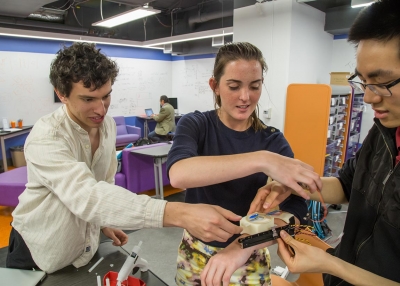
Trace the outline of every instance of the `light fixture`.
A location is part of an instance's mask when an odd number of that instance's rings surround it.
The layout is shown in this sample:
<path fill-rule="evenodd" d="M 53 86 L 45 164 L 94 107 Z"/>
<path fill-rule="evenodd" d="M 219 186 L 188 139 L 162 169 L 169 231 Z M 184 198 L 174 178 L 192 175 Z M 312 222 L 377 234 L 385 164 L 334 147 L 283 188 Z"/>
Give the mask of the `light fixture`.
<path fill-rule="evenodd" d="M 358 8 L 368 6 L 374 3 L 376 1 L 366 0 L 352 0 L 351 3 L 351 7 L 354 8 Z"/>
<path fill-rule="evenodd" d="M 189 41 L 206 38 L 221 37 L 233 34 L 233 27 L 229 27 L 225 28 L 200 32 L 181 35 L 153 40 L 145 41 L 143 42 L 110 38 L 97 37 L 84 35 L 78 35 L 49 32 L 29 30 L 24 30 L 0 27 L 0 36 L 6 36 L 28 38 L 55 40 L 61 41 L 82 42 L 88 42 L 109 45 L 123 46 L 145 48 L 159 49 L 164 50 L 166 47 L 166 53 L 172 52 L 172 43 Z"/>
<path fill-rule="evenodd" d="M 233 27 L 226 27 L 228 28 L 223 28 L 205 31 L 187 34 L 178 35 L 165 38 L 161 38 L 153 40 L 150 40 L 143 42 L 143 47 L 151 47 L 155 46 L 171 44 L 173 43 L 184 42 L 202 39 L 209 38 L 217 37 L 221 37 L 234 34 L 233 33 Z"/>
<path fill-rule="evenodd" d="M 219 36 L 217 37 L 213 37 L 212 40 L 212 47 L 220 47 L 224 45 L 225 44 L 224 37 L 225 36 Z"/>
<path fill-rule="evenodd" d="M 55 40 L 60 41 L 83 42 L 87 42 L 99 44 L 110 45 L 122 46 L 143 48 L 142 42 L 127 40 L 118 39 L 110 38 L 102 38 L 90 36 L 56 33 L 49 32 L 28 30 L 24 30 L 8 28 L 4 28 L 0 27 L 0 36 L 6 36 L 26 38 L 40 39 Z M 163 49 L 158 47 L 147 47 L 149 48 L 158 49 Z"/>
<path fill-rule="evenodd" d="M 160 13 L 161 11 L 153 8 L 149 6 L 145 6 L 143 7 L 139 7 L 122 13 L 100 21 L 93 23 L 92 26 L 98 26 L 105 27 L 109 28 L 138 19 Z"/>

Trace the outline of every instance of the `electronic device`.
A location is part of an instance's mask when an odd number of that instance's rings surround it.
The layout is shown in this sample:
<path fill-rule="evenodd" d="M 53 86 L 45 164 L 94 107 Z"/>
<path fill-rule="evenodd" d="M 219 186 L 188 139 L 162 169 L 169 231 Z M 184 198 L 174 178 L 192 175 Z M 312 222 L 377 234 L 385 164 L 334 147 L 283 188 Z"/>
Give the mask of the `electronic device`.
<path fill-rule="evenodd" d="M 266 242 L 270 241 L 275 240 L 280 237 L 279 234 L 280 230 L 285 230 L 289 235 L 294 236 L 296 227 L 295 224 L 295 219 L 293 215 L 289 220 L 289 224 L 281 227 L 273 227 L 269 230 L 252 235 L 246 236 L 248 237 L 241 238 L 237 241 L 242 245 L 242 248 L 246 248 Z"/>
<path fill-rule="evenodd" d="M 140 241 L 139 244 L 134 246 L 130 256 L 128 256 L 126 260 L 118 274 L 117 281 L 117 286 L 122 284 L 123 280 L 124 282 L 132 272 L 135 267 L 141 268 L 139 269 L 143 272 L 144 272 L 148 270 L 148 263 L 146 260 L 139 256 L 139 253 L 141 249 L 142 241 Z"/>
<path fill-rule="evenodd" d="M 172 106 L 175 110 L 175 114 L 178 114 L 178 98 L 174 97 L 169 97 L 168 99 L 168 103 L 172 105 Z"/>
<path fill-rule="evenodd" d="M 151 117 L 152 114 L 154 114 L 152 108 L 147 108 L 146 110 L 145 108 L 145 113 L 147 117 Z"/>
<path fill-rule="evenodd" d="M 2 285 L 16 285 L 33 286 L 37 285 L 46 278 L 46 273 L 42 271 L 38 270 L 35 271 L 31 270 L 13 269 L 9 268 L 0 268 L 0 272 L 1 282 Z"/>

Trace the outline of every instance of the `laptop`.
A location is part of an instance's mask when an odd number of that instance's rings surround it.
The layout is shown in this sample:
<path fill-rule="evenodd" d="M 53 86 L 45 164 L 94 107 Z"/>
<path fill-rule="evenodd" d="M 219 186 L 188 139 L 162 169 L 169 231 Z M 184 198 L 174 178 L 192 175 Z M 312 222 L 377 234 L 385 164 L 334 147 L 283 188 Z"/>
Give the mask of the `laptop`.
<path fill-rule="evenodd" d="M 43 281 L 46 276 L 46 273 L 42 271 L 36 270 L 37 271 L 6 268 L 0 268 L 1 285 L 15 285 L 34 286 L 39 285 L 40 282 Z"/>
<path fill-rule="evenodd" d="M 153 112 L 152 108 L 148 108 L 144 110 L 146 111 L 145 112 L 147 117 L 152 117 L 150 116 L 154 113 Z"/>

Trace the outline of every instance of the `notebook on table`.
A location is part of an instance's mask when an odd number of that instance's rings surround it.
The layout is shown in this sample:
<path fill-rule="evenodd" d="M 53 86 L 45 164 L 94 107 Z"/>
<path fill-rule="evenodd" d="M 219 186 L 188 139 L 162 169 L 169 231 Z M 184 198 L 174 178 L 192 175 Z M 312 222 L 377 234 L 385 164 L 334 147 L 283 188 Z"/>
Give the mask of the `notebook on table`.
<path fill-rule="evenodd" d="M 39 285 L 40 282 L 43 281 L 46 276 L 46 272 L 35 270 L 37 271 L 6 268 L 0 268 L 1 285 L 15 285 L 34 286 Z"/>
<path fill-rule="evenodd" d="M 147 117 L 152 117 L 150 116 L 154 113 L 153 112 L 152 108 L 148 108 L 144 110 L 146 111 L 145 112 Z"/>

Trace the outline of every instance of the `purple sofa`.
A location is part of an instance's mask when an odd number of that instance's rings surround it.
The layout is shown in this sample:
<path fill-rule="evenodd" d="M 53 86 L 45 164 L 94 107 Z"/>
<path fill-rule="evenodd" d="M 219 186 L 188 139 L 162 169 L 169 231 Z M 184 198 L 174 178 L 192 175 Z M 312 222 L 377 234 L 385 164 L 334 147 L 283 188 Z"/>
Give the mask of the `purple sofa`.
<path fill-rule="evenodd" d="M 137 141 L 140 138 L 141 134 L 141 128 L 134 126 L 126 125 L 124 116 L 115 116 L 117 117 L 113 117 L 116 123 L 117 132 L 116 139 L 116 145 L 117 147 L 121 146 L 125 146 L 129 144 L 129 143 L 133 143 Z"/>
<path fill-rule="evenodd" d="M 27 170 L 26 165 L 22 167 L 16 168 L 0 174 L 0 206 L 9 206 L 13 207 L 17 206 L 18 202 L 19 202 L 18 197 L 24 190 L 27 182 Z"/>
<path fill-rule="evenodd" d="M 131 148 L 122 150 L 122 162 L 121 171 L 115 175 L 115 184 L 125 188 L 135 193 L 139 193 L 150 190 L 155 189 L 154 166 L 152 158 L 136 154 L 130 152 Z M 0 206 L 9 206 L 16 207 L 19 201 L 18 198 L 21 193 L 25 190 L 25 186 L 27 182 L 27 166 L 16 168 L 0 174 Z M 163 176 L 163 182 L 164 186 L 170 184 L 169 180 L 166 173 L 166 164 L 163 164 L 162 170 Z M 168 143 L 158 143 L 160 144 L 155 144 L 136 147 L 133 148 L 150 148 L 154 146 L 166 144 Z"/>
<path fill-rule="evenodd" d="M 122 158 L 121 171 L 115 175 L 115 184 L 123 187 L 135 193 L 139 193 L 150 190 L 155 189 L 154 166 L 153 159 L 150 157 L 137 154 L 129 152 L 133 149 L 131 148 L 126 149 L 122 150 Z M 170 184 L 166 171 L 166 165 L 165 162 L 162 166 L 163 184 L 164 186 Z M 169 143 L 159 143 L 157 144 L 145 145 L 132 148 L 136 149 L 149 148 L 156 146 L 168 144 Z"/>

